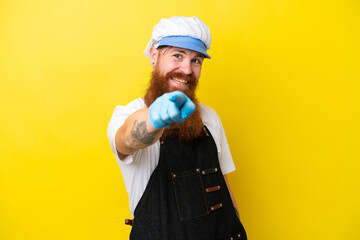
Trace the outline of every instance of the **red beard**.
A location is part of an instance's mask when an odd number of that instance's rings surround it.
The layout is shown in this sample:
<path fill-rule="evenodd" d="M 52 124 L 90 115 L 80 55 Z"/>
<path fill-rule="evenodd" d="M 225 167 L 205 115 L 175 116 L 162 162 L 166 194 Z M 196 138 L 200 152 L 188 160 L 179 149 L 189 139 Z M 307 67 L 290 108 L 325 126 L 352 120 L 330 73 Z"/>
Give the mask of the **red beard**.
<path fill-rule="evenodd" d="M 203 124 L 201 118 L 197 98 L 196 100 L 195 92 L 197 84 L 196 78 L 192 75 L 186 75 L 179 73 L 170 72 L 164 76 L 161 75 L 158 68 L 156 66 L 152 72 L 150 84 L 145 95 L 144 100 L 148 107 L 159 97 L 165 93 L 170 92 L 177 90 L 178 89 L 169 89 L 168 83 L 170 78 L 175 77 L 188 81 L 188 88 L 182 91 L 196 104 L 196 108 L 193 114 L 189 117 L 185 119 L 184 123 L 180 124 L 176 123 L 172 123 L 167 129 L 166 127 L 163 133 L 162 138 L 173 137 L 177 137 L 181 140 L 189 141 L 198 137 L 201 133 L 203 128 Z"/>

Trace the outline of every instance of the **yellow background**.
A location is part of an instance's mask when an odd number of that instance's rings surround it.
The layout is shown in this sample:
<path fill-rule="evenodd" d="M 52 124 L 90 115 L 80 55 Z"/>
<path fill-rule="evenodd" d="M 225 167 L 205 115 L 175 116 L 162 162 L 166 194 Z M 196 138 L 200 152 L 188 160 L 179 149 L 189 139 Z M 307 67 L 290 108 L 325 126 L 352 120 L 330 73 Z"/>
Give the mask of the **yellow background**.
<path fill-rule="evenodd" d="M 116 105 L 125 104 L 144 93 L 151 71 L 149 60 L 142 53 L 151 36 L 152 28 L 161 18 L 175 15 L 198 16 L 210 27 L 213 37 L 210 60 L 205 60 L 198 93 L 199 99 L 214 108 L 222 119 L 237 169 L 229 178 L 250 240 L 342 239 L 360 240 L 359 114 L 360 104 L 359 90 L 360 36 L 360 3 L 356 0 L 330 1 L 295 0 L 185 0 L 181 1 L 65 0 L 1 0 L 0 7 L 0 240 L 55 239 L 127 239 L 131 227 L 124 226 L 124 218 L 129 218 L 128 201 L 121 174 L 110 149 L 106 134 L 107 125 Z"/>

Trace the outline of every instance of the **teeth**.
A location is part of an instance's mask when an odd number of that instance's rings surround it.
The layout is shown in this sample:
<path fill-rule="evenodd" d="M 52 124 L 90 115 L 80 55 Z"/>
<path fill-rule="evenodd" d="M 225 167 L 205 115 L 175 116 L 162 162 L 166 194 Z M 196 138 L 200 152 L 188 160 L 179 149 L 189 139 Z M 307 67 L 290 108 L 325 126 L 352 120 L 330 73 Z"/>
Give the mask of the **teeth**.
<path fill-rule="evenodd" d="M 186 84 L 189 82 L 181 79 L 175 78 L 173 78 L 171 79 L 180 84 Z"/>

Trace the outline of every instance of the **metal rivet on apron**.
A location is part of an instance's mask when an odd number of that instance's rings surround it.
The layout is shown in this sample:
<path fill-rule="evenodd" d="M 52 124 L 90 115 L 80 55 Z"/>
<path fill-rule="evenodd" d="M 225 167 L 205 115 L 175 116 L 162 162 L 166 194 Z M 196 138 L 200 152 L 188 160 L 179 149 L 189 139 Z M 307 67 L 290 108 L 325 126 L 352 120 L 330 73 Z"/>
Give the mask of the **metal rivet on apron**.
<path fill-rule="evenodd" d="M 200 172 L 200 169 L 196 169 L 196 172 Z"/>
<path fill-rule="evenodd" d="M 172 175 L 174 179 L 176 176 L 176 174 L 175 174 Z"/>
<path fill-rule="evenodd" d="M 216 204 L 210 207 L 211 211 L 217 210 L 218 209 L 222 207 L 224 205 L 221 203 L 217 203 L 219 204 Z"/>
<path fill-rule="evenodd" d="M 241 234 L 239 232 L 238 237 L 241 237 Z"/>
<path fill-rule="evenodd" d="M 125 219 L 125 224 L 128 225 L 132 226 L 133 224 L 133 220 L 131 219 Z"/>
<path fill-rule="evenodd" d="M 201 173 L 204 175 L 212 174 L 218 172 L 219 169 L 215 167 L 214 168 L 210 168 L 202 170 Z"/>
<path fill-rule="evenodd" d="M 206 188 L 205 191 L 208 192 L 212 192 L 220 190 L 220 186 L 218 185 L 219 186 L 214 186 Z"/>

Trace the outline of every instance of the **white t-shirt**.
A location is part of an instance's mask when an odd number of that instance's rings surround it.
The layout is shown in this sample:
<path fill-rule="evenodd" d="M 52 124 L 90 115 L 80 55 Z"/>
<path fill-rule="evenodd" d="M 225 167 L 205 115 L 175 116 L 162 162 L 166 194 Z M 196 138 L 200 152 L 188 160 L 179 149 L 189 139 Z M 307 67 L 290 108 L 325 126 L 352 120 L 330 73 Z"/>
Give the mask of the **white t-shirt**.
<path fill-rule="evenodd" d="M 130 115 L 140 109 L 147 107 L 142 98 L 138 98 L 124 106 L 116 106 L 111 119 L 108 125 L 107 133 L 112 151 L 121 170 L 126 188 L 129 198 L 129 207 L 133 217 L 136 206 L 144 192 L 151 175 L 158 163 L 160 152 L 160 142 L 158 141 L 152 145 L 144 149 L 139 150 L 128 156 L 122 160 L 118 157 L 117 151 L 115 145 L 115 135 L 117 131 L 128 117 Z M 224 175 L 235 170 L 235 168 L 222 124 L 216 112 L 212 108 L 200 103 L 199 106 L 200 114 L 204 125 L 206 125 L 214 139 L 217 147 L 220 166 Z"/>

